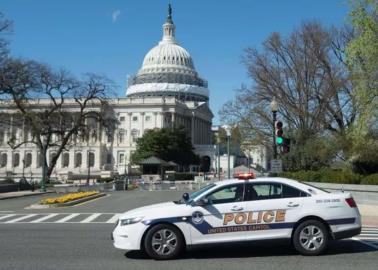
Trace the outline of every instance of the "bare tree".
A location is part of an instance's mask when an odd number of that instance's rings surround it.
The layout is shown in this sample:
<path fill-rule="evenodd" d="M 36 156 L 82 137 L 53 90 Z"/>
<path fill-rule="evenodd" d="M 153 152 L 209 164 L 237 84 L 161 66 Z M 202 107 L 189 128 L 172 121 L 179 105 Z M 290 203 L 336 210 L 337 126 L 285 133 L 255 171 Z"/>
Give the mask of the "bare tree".
<path fill-rule="evenodd" d="M 303 144 L 311 135 L 322 135 L 329 134 L 337 136 L 342 135 L 354 121 L 357 114 L 354 97 L 348 71 L 342 60 L 343 52 L 347 41 L 345 32 L 334 32 L 324 29 L 318 22 L 308 22 L 302 24 L 300 28 L 291 33 L 290 37 L 284 38 L 278 33 L 273 33 L 263 44 L 262 50 L 251 48 L 246 49 L 243 61 L 253 82 L 250 88 L 244 86 L 237 91 L 235 99 L 225 104 L 220 112 L 225 121 L 237 123 L 242 126 L 241 130 L 248 140 L 267 144 L 271 141 L 272 127 L 271 114 L 269 104 L 274 96 L 279 103 L 279 116 L 288 126 L 289 130 L 296 131 L 301 136 L 297 138 L 297 144 Z"/>
<path fill-rule="evenodd" d="M 56 71 L 45 65 L 32 61 L 28 61 L 8 59 L 0 71 L 0 89 L 3 93 L 2 107 L 4 111 L 1 116 L 3 126 L 10 128 L 10 139 L 7 143 L 14 149 L 26 144 L 33 144 L 38 147 L 42 164 L 43 183 L 49 179 L 62 152 L 75 143 L 82 141 L 88 141 L 89 136 L 99 136 L 100 128 L 111 130 L 115 127 L 117 121 L 108 99 L 112 92 L 113 87 L 112 82 L 102 76 L 87 73 L 82 80 L 77 80 L 66 71 L 62 70 Z M 13 129 L 19 127 L 23 132 L 21 136 L 17 136 Z M 53 149 L 54 154 L 48 159 L 47 154 L 49 149 Z"/>

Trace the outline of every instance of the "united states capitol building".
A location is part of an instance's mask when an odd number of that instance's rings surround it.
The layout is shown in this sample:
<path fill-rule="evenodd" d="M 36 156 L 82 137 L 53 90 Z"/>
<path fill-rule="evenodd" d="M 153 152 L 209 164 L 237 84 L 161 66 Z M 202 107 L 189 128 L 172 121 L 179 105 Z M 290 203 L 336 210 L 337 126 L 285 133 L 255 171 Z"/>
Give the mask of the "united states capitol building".
<path fill-rule="evenodd" d="M 136 148 L 136 142 L 147 130 L 157 128 L 185 127 L 195 148 L 194 152 L 201 157 L 201 161 L 213 165 L 214 153 L 214 147 L 211 143 L 211 127 L 213 115 L 209 107 L 209 93 L 207 81 L 200 77 L 195 69 L 193 59 L 186 49 L 180 46 L 175 37 L 175 25 L 170 11 L 166 21 L 163 25 L 163 35 L 161 41 L 145 55 L 142 66 L 136 74 L 128 79 L 126 90 L 126 96 L 111 101 L 120 123 L 111 137 L 103 132 L 85 142 L 78 142 L 61 155 L 51 177 L 61 180 L 69 179 L 73 175 L 87 175 L 89 165 L 91 174 L 103 177 L 111 176 L 116 173 L 123 174 L 129 169 L 130 155 Z M 11 132 L 21 135 L 23 131 L 21 127 L 15 131 L 10 128 L 5 130 L 0 130 L 0 178 L 11 175 L 16 179 L 22 175 L 36 179 L 41 178 L 41 163 L 36 145 L 28 144 L 14 150 L 7 145 Z M 55 150 L 50 148 L 50 155 Z M 39 100 L 42 105 L 44 100 Z M 193 166 L 191 170 L 197 170 Z"/>

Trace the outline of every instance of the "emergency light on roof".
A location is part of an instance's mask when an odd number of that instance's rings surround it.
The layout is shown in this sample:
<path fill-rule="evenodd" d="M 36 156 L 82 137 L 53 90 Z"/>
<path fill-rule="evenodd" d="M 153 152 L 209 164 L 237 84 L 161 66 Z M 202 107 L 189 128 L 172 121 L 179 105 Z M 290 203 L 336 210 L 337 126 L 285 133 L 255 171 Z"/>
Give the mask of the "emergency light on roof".
<path fill-rule="evenodd" d="M 240 180 L 256 179 L 255 178 L 255 176 L 253 172 L 249 172 L 247 173 L 239 173 L 234 175 L 234 177 Z"/>

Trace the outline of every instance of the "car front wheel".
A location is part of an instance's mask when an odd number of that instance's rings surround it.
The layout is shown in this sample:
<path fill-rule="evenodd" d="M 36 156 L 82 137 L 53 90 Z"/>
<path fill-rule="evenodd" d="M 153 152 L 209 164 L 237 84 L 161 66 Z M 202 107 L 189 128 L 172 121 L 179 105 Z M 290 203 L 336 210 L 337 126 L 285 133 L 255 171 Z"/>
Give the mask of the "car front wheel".
<path fill-rule="evenodd" d="M 180 231 L 174 226 L 167 224 L 158 224 L 151 228 L 147 233 L 144 242 L 144 248 L 146 252 L 151 258 L 159 260 L 166 260 L 176 258 L 180 253 L 184 249 L 185 245 L 183 237 Z"/>
<path fill-rule="evenodd" d="M 307 220 L 300 224 L 295 230 L 293 236 L 293 244 L 295 248 L 300 254 L 305 255 L 318 255 L 322 253 L 326 250 L 328 244 L 329 238 L 328 231 L 324 224 L 317 220 Z"/>

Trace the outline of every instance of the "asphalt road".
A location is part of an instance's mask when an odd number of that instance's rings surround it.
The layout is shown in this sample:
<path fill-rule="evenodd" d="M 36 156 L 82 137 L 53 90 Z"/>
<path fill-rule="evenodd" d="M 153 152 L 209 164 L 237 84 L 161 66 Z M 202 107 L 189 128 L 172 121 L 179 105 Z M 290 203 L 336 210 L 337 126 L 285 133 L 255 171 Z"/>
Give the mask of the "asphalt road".
<path fill-rule="evenodd" d="M 326 255 L 315 257 L 306 257 L 298 255 L 291 247 L 284 243 L 265 243 L 221 246 L 202 248 L 191 250 L 185 253 L 182 258 L 172 261 L 155 261 L 148 258 L 141 252 L 132 251 L 126 253 L 113 247 L 109 236 L 114 224 L 94 223 L 65 223 L 61 224 L 55 223 L 46 224 L 42 223 L 1 223 L 0 228 L 0 269 L 14 270 L 21 269 L 36 269 L 40 270 L 49 269 L 59 270 L 76 269 L 176 269 L 257 269 L 261 270 L 270 269 L 357 269 L 377 269 L 378 261 L 378 253 L 377 249 L 357 240 L 345 240 L 332 243 Z M 135 207 L 178 198 L 182 192 L 163 191 L 149 192 L 130 191 L 132 192 L 115 192 L 106 197 L 74 207 L 57 209 L 53 212 L 72 213 L 119 213 Z M 0 201 L 0 211 L 10 211 L 6 213 L 39 213 L 46 212 L 46 210 L 28 210 L 23 208 L 39 200 L 41 196 Z"/>

